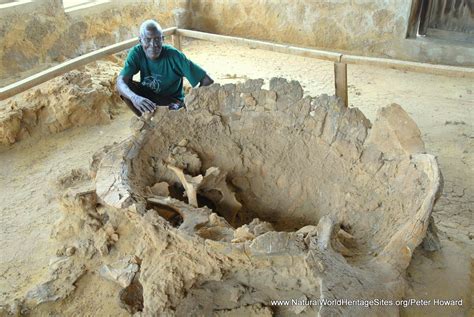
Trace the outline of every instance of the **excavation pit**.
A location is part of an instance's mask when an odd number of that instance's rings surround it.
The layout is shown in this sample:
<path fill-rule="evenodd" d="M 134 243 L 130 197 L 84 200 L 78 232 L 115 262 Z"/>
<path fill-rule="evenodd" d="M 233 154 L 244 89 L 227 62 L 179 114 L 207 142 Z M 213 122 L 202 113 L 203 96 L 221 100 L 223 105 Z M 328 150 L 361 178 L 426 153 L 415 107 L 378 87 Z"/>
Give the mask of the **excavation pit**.
<path fill-rule="evenodd" d="M 399 299 L 404 295 L 404 280 L 400 277 L 409 263 L 413 251 L 425 237 L 432 209 L 440 187 L 440 177 L 436 159 L 425 152 L 418 128 L 399 105 L 392 105 L 381 109 L 372 125 L 357 108 L 347 108 L 333 96 L 305 97 L 299 83 L 274 77 L 270 82 L 269 90 L 262 89 L 263 80 L 250 80 L 241 84 L 218 85 L 192 90 L 186 100 L 188 110 L 172 111 L 158 110 L 153 117 L 135 123 L 134 137 L 108 150 L 96 167 L 96 193 L 104 204 L 139 215 L 138 225 L 143 227 L 153 252 L 144 251 L 141 282 L 144 289 L 144 313 L 152 315 L 172 310 L 185 314 L 204 314 L 251 305 L 269 306 L 272 298 L 376 298 Z M 304 312 L 311 315 L 315 310 L 324 315 L 345 313 L 348 307 L 308 307 Z M 398 306 L 369 308 L 374 313 L 397 313 Z M 187 199 L 179 200 L 175 189 L 182 184 Z M 198 195 L 212 202 L 213 210 L 197 199 Z M 177 250 L 167 263 L 168 248 Z M 211 300 L 205 298 L 209 292 L 220 294 Z M 174 221 L 177 213 L 183 218 L 182 223 Z M 165 295 L 167 300 L 158 302 L 156 298 Z M 235 293 L 226 291 L 231 286 Z"/>

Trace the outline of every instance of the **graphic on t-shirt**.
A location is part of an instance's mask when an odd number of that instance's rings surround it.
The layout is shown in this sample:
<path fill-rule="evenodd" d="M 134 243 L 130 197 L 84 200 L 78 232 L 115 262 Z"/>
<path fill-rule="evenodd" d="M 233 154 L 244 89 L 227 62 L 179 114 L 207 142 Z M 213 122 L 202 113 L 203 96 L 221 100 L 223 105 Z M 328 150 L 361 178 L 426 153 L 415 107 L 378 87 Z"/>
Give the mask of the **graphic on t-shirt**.
<path fill-rule="evenodd" d="M 160 75 L 156 74 L 154 74 L 150 76 L 146 76 L 143 80 L 142 85 L 147 87 L 153 91 L 158 94 L 160 91 L 160 86 L 161 80 L 159 79 Z"/>

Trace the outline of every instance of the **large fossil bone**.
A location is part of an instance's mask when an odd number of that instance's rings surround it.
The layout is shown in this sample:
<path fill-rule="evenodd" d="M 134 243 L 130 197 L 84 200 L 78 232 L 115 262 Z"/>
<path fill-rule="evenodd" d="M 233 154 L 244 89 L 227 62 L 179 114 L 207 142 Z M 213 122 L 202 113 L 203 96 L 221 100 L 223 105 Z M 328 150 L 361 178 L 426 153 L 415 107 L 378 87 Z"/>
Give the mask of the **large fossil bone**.
<path fill-rule="evenodd" d="M 168 168 L 174 172 L 184 187 L 186 194 L 188 198 L 188 201 L 191 206 L 198 207 L 197 195 L 197 191 L 199 186 L 203 179 L 202 175 L 200 175 L 193 177 L 184 174 L 183 170 L 171 165 L 168 165 Z"/>
<path fill-rule="evenodd" d="M 226 181 L 226 173 L 222 173 L 217 167 L 211 167 L 207 169 L 204 176 L 200 175 L 194 177 L 184 174 L 183 170 L 177 167 L 171 165 L 167 165 L 168 168 L 174 172 L 180 181 L 184 188 L 190 205 L 198 208 L 197 193 L 199 193 L 209 198 L 215 202 L 219 212 L 232 223 L 234 223 L 237 212 L 241 209 L 242 205 L 237 200 L 234 193 L 230 189 Z M 217 191 L 221 196 L 216 198 L 216 197 L 210 193 L 213 191 Z"/>

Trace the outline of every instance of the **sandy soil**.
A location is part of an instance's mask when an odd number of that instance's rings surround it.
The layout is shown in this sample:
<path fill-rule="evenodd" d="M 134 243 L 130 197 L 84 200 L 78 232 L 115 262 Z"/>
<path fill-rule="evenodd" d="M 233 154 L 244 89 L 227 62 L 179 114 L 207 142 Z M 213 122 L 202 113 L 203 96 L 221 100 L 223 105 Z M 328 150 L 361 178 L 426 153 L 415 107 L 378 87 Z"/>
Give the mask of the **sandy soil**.
<path fill-rule="evenodd" d="M 442 308 L 433 306 L 423 307 L 408 307 L 401 312 L 405 316 L 455 316 L 468 315 L 474 290 L 473 280 L 474 232 L 472 213 L 474 198 L 473 114 L 474 96 L 472 92 L 474 80 L 404 72 L 370 67 L 349 65 L 349 101 L 352 106 L 359 107 L 372 121 L 378 108 L 394 102 L 400 104 L 413 118 L 422 132 L 427 152 L 437 155 L 445 181 L 444 192 L 434 210 L 434 218 L 439 231 L 442 249 L 434 254 L 417 249 L 408 271 L 409 291 L 406 298 L 443 299 L 463 299 L 463 307 Z M 105 145 L 125 138 L 129 133 L 128 124 L 131 114 L 127 111 L 106 125 L 68 130 L 48 137 L 27 139 L 0 152 L 0 196 L 1 216 L 0 303 L 9 302 L 24 295 L 32 286 L 40 282 L 47 269 L 49 258 L 54 255 L 56 247 L 49 237 L 52 226 L 61 215 L 55 195 L 54 184 L 57 178 L 73 168 L 86 168 L 93 153 Z M 188 57 L 204 67 L 217 82 L 226 83 L 239 81 L 249 78 L 263 78 L 267 80 L 276 76 L 300 81 L 307 95 L 333 94 L 333 67 L 332 63 L 259 50 L 199 41 L 184 41 L 184 51 Z M 70 315 L 75 308 L 83 310 L 85 315 L 94 315 L 94 307 L 111 296 L 112 292 L 106 288 L 95 292 L 93 298 L 70 302 Z M 104 314 L 126 313 L 111 302 Z M 87 293 L 89 283 L 82 283 L 82 278 L 77 285 L 79 294 Z"/>
<path fill-rule="evenodd" d="M 31 287 L 39 282 L 47 269 L 49 260 L 55 253 L 56 247 L 50 236 L 52 226 L 59 218 L 61 214 L 59 203 L 56 196 L 55 185 L 57 178 L 65 174 L 73 168 L 88 168 L 92 154 L 103 146 L 121 140 L 128 134 L 128 112 L 107 126 L 82 127 L 49 136 L 41 139 L 32 138 L 16 144 L 7 151 L 1 154 L 0 180 L 2 184 L 0 194 L 2 212 L 1 223 L 1 234 L 2 248 L 0 289 L 2 302 L 24 295 Z"/>

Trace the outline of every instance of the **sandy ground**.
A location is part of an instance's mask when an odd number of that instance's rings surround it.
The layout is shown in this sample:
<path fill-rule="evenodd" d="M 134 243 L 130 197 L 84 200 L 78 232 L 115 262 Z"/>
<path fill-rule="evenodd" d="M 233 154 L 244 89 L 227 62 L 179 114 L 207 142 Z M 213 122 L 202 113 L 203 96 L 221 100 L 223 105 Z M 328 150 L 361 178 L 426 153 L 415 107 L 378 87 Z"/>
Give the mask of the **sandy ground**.
<path fill-rule="evenodd" d="M 349 65 L 349 101 L 352 106 L 359 107 L 372 121 L 378 108 L 394 102 L 400 104 L 412 117 L 420 128 L 428 152 L 437 155 L 445 181 L 444 192 L 434 210 L 434 218 L 439 231 L 442 249 L 434 254 L 416 249 L 407 277 L 409 288 L 407 298 L 442 299 L 463 299 L 463 306 L 445 308 L 433 306 L 423 307 L 410 306 L 402 310 L 402 316 L 468 316 L 472 299 L 474 274 L 474 226 L 472 213 L 474 198 L 474 158 L 472 154 L 474 138 L 474 107 L 474 80 L 404 72 L 373 67 Z M 132 114 L 125 112 L 110 124 L 69 130 L 48 137 L 27 139 L 0 152 L 0 205 L 1 211 L 0 226 L 1 230 L 0 263 L 0 303 L 9 302 L 24 295 L 32 286 L 40 282 L 47 269 L 49 258 L 55 253 L 56 247 L 49 237 L 53 223 L 61 216 L 54 188 L 56 178 L 73 168 L 87 168 L 92 154 L 103 146 L 124 139 L 129 133 L 128 122 Z M 222 83 L 241 81 L 247 78 L 260 78 L 283 77 L 300 81 L 307 95 L 334 94 L 333 63 L 254 49 L 197 41 L 184 41 L 184 51 L 188 57 L 205 68 L 216 81 Z M 85 314 L 94 315 L 94 306 L 111 294 L 104 291 L 102 295 L 96 294 L 87 302 L 73 302 L 73 308 L 85 307 Z M 78 283 L 78 293 L 84 293 L 87 283 L 81 283 L 82 278 Z M 74 315 L 72 308 L 67 314 Z"/>
<path fill-rule="evenodd" d="M 41 139 L 29 139 L 14 145 L 11 149 L 1 154 L 0 180 L 1 184 L 0 198 L 2 211 L 1 224 L 1 239 L 2 243 L 1 252 L 0 277 L 1 303 L 23 295 L 34 285 L 40 282 L 47 269 L 50 258 L 55 254 L 56 246 L 50 236 L 52 226 L 59 218 L 61 214 L 59 203 L 56 196 L 55 183 L 57 178 L 73 168 L 88 168 L 92 154 L 103 146 L 122 139 L 128 134 L 128 113 L 106 126 L 83 127 L 70 130 Z"/>

